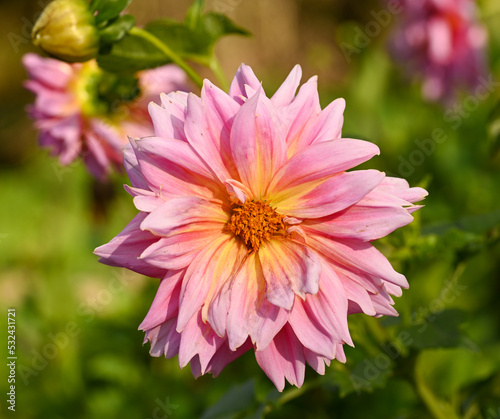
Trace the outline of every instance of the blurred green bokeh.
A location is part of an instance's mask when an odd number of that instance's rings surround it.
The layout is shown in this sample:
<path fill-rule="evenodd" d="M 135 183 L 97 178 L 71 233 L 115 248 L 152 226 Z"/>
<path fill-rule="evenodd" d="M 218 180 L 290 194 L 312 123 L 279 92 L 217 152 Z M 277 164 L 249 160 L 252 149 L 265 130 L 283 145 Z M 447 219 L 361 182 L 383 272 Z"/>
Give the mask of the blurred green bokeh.
<path fill-rule="evenodd" d="M 414 186 L 422 185 L 431 192 L 415 222 L 376 244 L 408 279 L 411 287 L 395 303 L 401 317 L 374 319 L 358 315 L 350 316 L 350 330 L 357 348 L 346 348 L 346 365 L 334 361 L 323 378 L 308 368 L 304 387 L 298 390 L 289 386 L 280 395 L 258 367 L 251 352 L 228 366 L 217 380 L 206 376 L 195 380 L 188 368 L 179 371 L 176 359 L 151 358 L 137 328 L 151 304 L 159 281 L 99 264 L 91 251 L 116 235 L 135 214 L 132 202 L 120 185 L 128 182 L 125 176 L 116 175 L 108 186 L 94 184 L 81 162 L 64 168 L 36 146 L 36 134 L 23 110 L 33 97 L 20 86 L 25 75 L 19 60 L 24 52 L 35 50 L 26 39 L 27 28 L 43 2 L 1 1 L 0 73 L 0 299 L 5 314 L 8 306 L 16 309 L 17 397 L 16 414 L 6 410 L 7 369 L 0 380 L 2 417 L 41 418 L 257 418 L 263 415 L 269 418 L 500 418 L 500 162 L 488 135 L 490 116 L 500 99 L 498 88 L 456 125 L 446 120 L 444 107 L 422 101 L 418 82 L 408 82 L 386 53 L 387 28 L 348 63 L 336 45 L 351 40 L 352 30 L 370 21 L 370 11 L 383 8 L 376 0 L 356 5 L 343 1 L 208 1 L 209 7 L 230 6 L 227 11 L 236 22 L 256 34 L 253 39 L 224 39 L 218 51 L 227 74 L 232 75 L 241 61 L 253 66 L 269 94 L 273 92 L 296 62 L 304 66 L 304 79 L 319 73 L 320 97 L 323 105 L 340 96 L 347 100 L 343 136 L 370 140 L 380 146 L 382 155 L 363 165 L 405 178 Z M 500 8 L 496 0 L 478 2 L 490 34 L 490 69 L 495 80 L 500 79 Z M 162 14 L 181 18 L 189 2 L 149 0 L 132 5 L 140 22 Z M 7 331 L 7 318 L 4 314 L 3 330 Z"/>

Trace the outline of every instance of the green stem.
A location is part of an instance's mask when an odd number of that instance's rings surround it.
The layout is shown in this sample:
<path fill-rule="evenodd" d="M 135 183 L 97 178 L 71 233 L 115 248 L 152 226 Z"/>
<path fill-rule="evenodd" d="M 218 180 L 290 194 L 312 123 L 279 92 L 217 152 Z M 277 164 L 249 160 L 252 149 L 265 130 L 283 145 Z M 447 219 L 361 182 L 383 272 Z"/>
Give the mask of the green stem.
<path fill-rule="evenodd" d="M 202 79 L 194 69 L 188 64 L 176 53 L 168 47 L 168 46 L 155 36 L 149 32 L 143 29 L 137 27 L 133 27 L 129 32 L 130 34 L 138 36 L 149 42 L 161 51 L 173 62 L 185 71 L 186 73 L 197 86 L 201 88 L 203 83 Z"/>
<path fill-rule="evenodd" d="M 222 89 L 223 90 L 227 92 L 229 89 L 229 84 L 219 62 L 215 56 L 213 56 L 213 57 L 210 61 L 210 68 L 216 77 Z"/>

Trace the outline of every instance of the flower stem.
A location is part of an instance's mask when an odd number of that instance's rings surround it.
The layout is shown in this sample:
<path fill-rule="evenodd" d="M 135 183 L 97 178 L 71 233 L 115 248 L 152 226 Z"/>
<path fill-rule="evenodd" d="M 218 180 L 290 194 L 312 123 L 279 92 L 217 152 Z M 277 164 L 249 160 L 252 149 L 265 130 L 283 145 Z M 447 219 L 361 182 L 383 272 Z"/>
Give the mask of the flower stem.
<path fill-rule="evenodd" d="M 190 78 L 197 86 L 201 88 L 203 83 L 202 79 L 196 71 L 188 64 L 175 52 L 168 47 L 168 46 L 155 36 L 149 32 L 143 29 L 137 27 L 133 27 L 129 32 L 130 34 L 138 36 L 149 42 L 161 51 L 174 63 L 184 70 Z"/>
<path fill-rule="evenodd" d="M 226 78 L 219 61 L 218 60 L 214 55 L 210 61 L 210 68 L 216 77 L 222 89 L 227 92 L 229 89 L 229 84 Z"/>

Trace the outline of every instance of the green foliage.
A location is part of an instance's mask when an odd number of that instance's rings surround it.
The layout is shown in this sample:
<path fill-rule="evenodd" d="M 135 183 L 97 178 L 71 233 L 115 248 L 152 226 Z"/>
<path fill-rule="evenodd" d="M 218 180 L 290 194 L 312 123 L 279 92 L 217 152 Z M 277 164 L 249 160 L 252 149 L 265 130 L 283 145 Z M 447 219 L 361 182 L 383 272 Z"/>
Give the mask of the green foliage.
<path fill-rule="evenodd" d="M 135 18 L 130 15 L 122 15 L 113 20 L 109 25 L 100 30 L 100 36 L 101 48 L 110 45 L 119 41 L 126 35 L 135 24 Z"/>
<path fill-rule="evenodd" d="M 132 0 L 92 0 L 90 4 L 90 8 L 93 13 L 97 12 L 95 19 L 98 25 L 115 18 L 130 4 Z"/>
<path fill-rule="evenodd" d="M 237 26 L 226 16 L 213 12 L 202 14 L 204 1 L 195 1 L 188 11 L 184 22 L 180 22 L 169 19 L 156 20 L 146 25 L 144 29 L 155 38 L 155 41 L 162 43 L 181 58 L 210 66 L 214 58 L 214 48 L 216 43 L 221 37 L 232 34 L 249 35 L 247 31 Z M 171 62 L 171 58 L 154 43 L 149 40 L 134 34 L 128 34 L 123 38 L 123 32 L 127 32 L 130 28 L 120 24 L 120 37 L 116 37 L 109 49 L 102 52 L 98 59 L 99 65 L 104 69 L 111 72 L 133 72 L 162 65 Z M 114 28 L 108 38 L 109 39 L 117 32 Z"/>
<path fill-rule="evenodd" d="M 132 34 L 128 34 L 119 41 L 113 44 L 109 53 L 98 55 L 97 60 L 100 67 L 107 71 L 121 74 L 132 73 L 148 68 L 152 68 L 169 63 L 169 58 L 155 46 L 140 36 Z"/>

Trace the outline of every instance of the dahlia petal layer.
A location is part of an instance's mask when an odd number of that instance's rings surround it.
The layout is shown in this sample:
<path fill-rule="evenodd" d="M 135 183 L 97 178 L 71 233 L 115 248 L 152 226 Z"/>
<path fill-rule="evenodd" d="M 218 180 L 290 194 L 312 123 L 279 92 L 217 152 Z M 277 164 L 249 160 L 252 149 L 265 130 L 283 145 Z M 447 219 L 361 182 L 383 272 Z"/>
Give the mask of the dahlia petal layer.
<path fill-rule="evenodd" d="M 410 188 L 407 182 L 374 170 L 350 170 L 379 153 L 378 146 L 365 141 L 340 138 L 345 102 L 341 99 L 320 110 L 316 78 L 312 78 L 297 91 L 301 75 L 301 68 L 296 66 L 272 98 L 268 98 L 251 68 L 242 64 L 227 94 L 205 80 L 200 98 L 191 93 L 162 95 L 160 105 L 149 105 L 157 136 L 133 141 L 125 150 L 125 166 L 133 185 L 127 188 L 140 212 L 127 228 L 108 244 L 96 249 L 103 262 L 115 266 L 123 266 L 161 279 L 159 290 L 147 315 L 140 327 L 150 344 L 152 356 L 178 356 L 181 368 L 190 363 L 195 377 L 209 372 L 217 376 L 228 363 L 250 350 L 255 353 L 256 361 L 280 391 L 289 383 L 299 386 L 303 384 L 306 362 L 321 375 L 333 359 L 346 362 L 343 344 L 353 345 L 348 326 L 348 316 L 357 312 L 372 316 L 395 315 L 392 296 L 400 296 L 409 283 L 370 242 L 410 222 L 414 218 L 409 214 L 419 208 L 415 203 L 427 194 L 422 188 Z"/>

